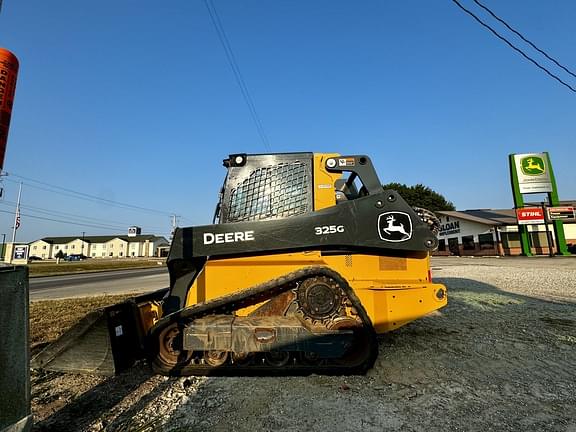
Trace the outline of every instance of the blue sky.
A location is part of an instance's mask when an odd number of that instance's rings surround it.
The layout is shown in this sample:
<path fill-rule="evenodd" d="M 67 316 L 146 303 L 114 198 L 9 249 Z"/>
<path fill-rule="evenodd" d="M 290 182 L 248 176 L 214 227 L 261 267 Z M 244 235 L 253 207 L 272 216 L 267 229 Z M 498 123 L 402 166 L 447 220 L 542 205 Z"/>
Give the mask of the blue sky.
<path fill-rule="evenodd" d="M 460 209 L 513 207 L 507 164 L 508 153 L 549 151 L 562 199 L 576 199 L 576 94 L 555 82 L 477 24 L 449 0 L 373 1 L 214 1 L 273 152 L 311 151 L 370 154 L 383 182 L 422 183 L 442 193 Z M 141 225 L 145 231 L 169 235 L 171 212 L 181 216 L 180 225 L 209 224 L 225 172 L 220 161 L 231 152 L 266 153 L 203 3 L 199 0 L 162 2 L 123 0 L 94 2 L 5 0 L 0 15 L 0 46 L 13 51 L 20 59 L 20 72 L 4 170 L 15 175 L 4 178 L 4 196 L 0 210 L 10 213 L 21 176 L 102 198 L 158 211 L 130 210 L 47 191 L 45 186 L 24 179 L 22 203 L 35 208 L 22 209 L 22 225 L 16 239 L 24 242 L 51 235 L 96 235 L 125 232 L 130 224 Z M 576 3 L 569 1 L 483 1 L 486 5 L 572 70 L 576 69 L 575 42 Z M 491 19 L 491 24 L 575 87 L 576 80 L 552 65 Z M 12 215 L 0 211 L 0 232 L 11 238 Z M 484 18 L 489 19 L 471 0 L 460 0 Z M 108 229 L 79 225 L 88 222 L 87 217 L 98 218 L 91 225 L 107 224 Z M 80 223 L 74 224 L 37 219 L 30 216 Z"/>

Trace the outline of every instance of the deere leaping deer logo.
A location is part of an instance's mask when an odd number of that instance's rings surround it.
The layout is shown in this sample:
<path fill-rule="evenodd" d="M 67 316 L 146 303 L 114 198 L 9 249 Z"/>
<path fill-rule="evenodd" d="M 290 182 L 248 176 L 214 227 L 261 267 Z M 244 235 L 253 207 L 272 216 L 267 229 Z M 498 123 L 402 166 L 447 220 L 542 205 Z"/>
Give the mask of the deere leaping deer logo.
<path fill-rule="evenodd" d="M 412 222 L 410 217 L 407 213 L 401 212 L 389 212 L 379 215 L 378 221 L 379 235 L 381 240 L 393 242 L 401 242 L 409 240 L 412 236 Z"/>
<path fill-rule="evenodd" d="M 531 176 L 536 176 L 541 175 L 545 173 L 545 167 L 544 160 L 537 156 L 530 156 L 521 159 L 521 167 L 523 174 Z"/>

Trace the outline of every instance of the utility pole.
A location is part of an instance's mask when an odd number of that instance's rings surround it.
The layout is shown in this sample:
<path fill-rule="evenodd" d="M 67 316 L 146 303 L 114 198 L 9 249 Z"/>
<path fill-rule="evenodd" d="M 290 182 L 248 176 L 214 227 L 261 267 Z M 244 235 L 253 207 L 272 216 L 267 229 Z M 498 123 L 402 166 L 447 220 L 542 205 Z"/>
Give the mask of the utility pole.
<path fill-rule="evenodd" d="M 84 241 L 85 233 L 83 230 L 82 235 L 82 240 L 81 251 L 81 255 L 85 255 L 83 254 L 84 246 Z"/>
<path fill-rule="evenodd" d="M 16 237 L 16 231 L 18 228 L 20 224 L 20 205 L 22 186 L 22 182 L 20 182 L 17 202 L 15 215 L 13 228 L 12 239 L 12 248 L 14 248 L 14 245 Z"/>
<path fill-rule="evenodd" d="M 5 242 L 6 236 L 6 234 L 4 233 L 1 235 L 3 236 L 2 245 L 2 251 L 1 255 L 2 261 L 5 261 L 5 257 L 4 256 L 6 248 Z"/>
<path fill-rule="evenodd" d="M 178 220 L 180 216 L 174 215 L 171 216 L 172 219 L 172 223 L 171 236 L 170 240 L 172 240 L 175 231 L 178 226 Z"/>

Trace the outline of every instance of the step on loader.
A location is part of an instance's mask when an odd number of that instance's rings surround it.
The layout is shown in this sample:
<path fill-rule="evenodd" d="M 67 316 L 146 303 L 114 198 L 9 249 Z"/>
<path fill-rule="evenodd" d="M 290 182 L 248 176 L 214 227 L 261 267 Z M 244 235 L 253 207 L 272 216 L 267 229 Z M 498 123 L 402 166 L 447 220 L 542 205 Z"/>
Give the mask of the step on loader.
<path fill-rule="evenodd" d="M 377 334 L 392 331 L 447 304 L 446 287 L 431 281 L 429 254 L 437 247 L 438 219 L 429 211 L 409 206 L 396 191 L 383 189 L 369 157 L 361 155 L 292 153 L 288 154 L 233 154 L 223 161 L 227 171 L 212 225 L 176 228 L 167 262 L 171 286 L 92 313 L 34 358 L 32 366 L 55 370 L 108 374 L 117 373 L 141 359 L 147 359 L 157 373 L 168 375 L 249 374 L 359 374 L 372 367 L 378 352 Z"/>

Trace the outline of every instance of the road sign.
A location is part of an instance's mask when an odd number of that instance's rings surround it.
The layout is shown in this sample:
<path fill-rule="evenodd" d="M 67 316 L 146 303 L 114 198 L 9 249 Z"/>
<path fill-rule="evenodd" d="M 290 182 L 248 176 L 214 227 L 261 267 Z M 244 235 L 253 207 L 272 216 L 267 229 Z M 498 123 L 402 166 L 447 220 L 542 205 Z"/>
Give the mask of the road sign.
<path fill-rule="evenodd" d="M 540 224 L 544 224 L 545 219 L 544 216 L 544 212 L 543 208 L 537 207 L 532 207 L 528 208 L 524 208 L 516 209 L 517 219 L 519 225 Z"/>
<path fill-rule="evenodd" d="M 20 246 L 15 246 L 14 248 L 13 255 L 13 259 L 16 260 L 23 260 L 27 259 L 28 255 L 28 246 L 26 245 L 22 245 Z"/>
<path fill-rule="evenodd" d="M 574 207 L 547 207 L 547 215 L 549 220 L 562 220 L 567 221 L 572 220 L 576 220 L 576 213 Z"/>

